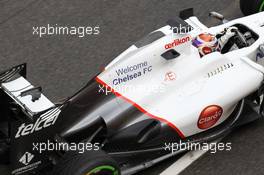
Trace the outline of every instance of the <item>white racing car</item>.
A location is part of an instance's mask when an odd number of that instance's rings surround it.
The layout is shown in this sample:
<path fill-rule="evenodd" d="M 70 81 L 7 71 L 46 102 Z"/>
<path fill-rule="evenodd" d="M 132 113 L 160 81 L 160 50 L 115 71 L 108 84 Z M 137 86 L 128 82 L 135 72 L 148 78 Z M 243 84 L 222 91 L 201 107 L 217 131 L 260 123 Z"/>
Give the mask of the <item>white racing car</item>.
<path fill-rule="evenodd" d="M 263 116 L 263 103 L 261 97 L 264 91 L 264 12 L 231 21 L 227 21 L 222 15 L 212 12 L 210 15 L 222 20 L 223 24 L 215 27 L 209 28 L 202 24 L 193 14 L 192 9 L 181 11 L 180 16 L 168 21 L 166 26 L 151 33 L 128 49 L 115 59 L 100 73 L 83 88 L 64 102 L 57 104 L 50 102 L 41 92 L 41 88 L 35 88 L 25 78 L 25 64 L 13 68 L 0 74 L 1 88 L 0 153 L 2 160 L 9 160 L 13 166 L 12 174 L 40 174 L 51 167 L 54 171 L 48 174 L 65 175 L 107 175 L 132 174 L 151 166 L 182 151 L 175 147 L 180 143 L 201 143 L 221 138 L 237 127 L 257 119 Z M 68 145 L 74 143 L 80 145 L 81 143 L 90 144 L 89 148 L 95 148 L 80 154 L 68 149 L 57 149 L 52 151 L 37 147 L 37 143 L 61 144 Z M 32 148 L 33 142 L 36 149 Z"/>

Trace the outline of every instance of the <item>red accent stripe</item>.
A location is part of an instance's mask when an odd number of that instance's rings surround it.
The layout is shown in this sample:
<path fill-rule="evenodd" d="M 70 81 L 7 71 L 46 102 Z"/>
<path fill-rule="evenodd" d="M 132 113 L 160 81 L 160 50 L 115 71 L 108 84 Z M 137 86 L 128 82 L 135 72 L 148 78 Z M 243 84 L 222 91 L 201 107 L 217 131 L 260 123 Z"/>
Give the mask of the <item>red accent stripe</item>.
<path fill-rule="evenodd" d="M 95 79 L 97 82 L 105 87 L 114 94 L 118 97 L 123 98 L 123 99 L 131 104 L 143 113 L 147 115 L 152 118 L 156 119 L 164 123 L 165 123 L 175 130 L 183 140 L 185 137 L 184 135 L 175 125 L 168 121 L 160 117 L 154 115 L 148 112 L 139 105 L 134 102 L 131 100 L 125 97 L 121 94 L 117 92 L 103 81 L 98 77 L 95 78 Z"/>

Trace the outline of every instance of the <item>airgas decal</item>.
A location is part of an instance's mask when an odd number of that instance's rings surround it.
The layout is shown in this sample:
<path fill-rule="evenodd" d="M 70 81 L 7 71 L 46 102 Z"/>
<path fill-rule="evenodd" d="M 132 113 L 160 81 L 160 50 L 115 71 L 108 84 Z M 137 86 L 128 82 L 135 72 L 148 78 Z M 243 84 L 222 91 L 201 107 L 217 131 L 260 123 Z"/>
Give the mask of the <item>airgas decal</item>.
<path fill-rule="evenodd" d="M 191 40 L 191 36 L 188 36 L 183 38 L 177 39 L 176 39 L 170 43 L 169 43 L 165 45 L 165 49 L 170 49 L 177 46 L 185 43 L 190 41 Z"/>
<path fill-rule="evenodd" d="M 136 79 L 152 71 L 152 66 L 147 63 L 149 62 L 146 61 L 144 62 L 133 65 L 124 67 L 125 68 L 120 68 L 115 71 L 117 76 L 114 80 L 113 78 L 113 85 L 118 85 L 123 83 L 126 82 Z"/>
<path fill-rule="evenodd" d="M 211 127 L 216 124 L 216 123 L 221 117 L 223 113 L 223 109 L 219 106 L 215 105 L 210 105 L 212 106 L 208 106 L 204 109 L 203 110 L 200 115 L 199 118 L 197 125 L 199 129 L 207 129 Z"/>

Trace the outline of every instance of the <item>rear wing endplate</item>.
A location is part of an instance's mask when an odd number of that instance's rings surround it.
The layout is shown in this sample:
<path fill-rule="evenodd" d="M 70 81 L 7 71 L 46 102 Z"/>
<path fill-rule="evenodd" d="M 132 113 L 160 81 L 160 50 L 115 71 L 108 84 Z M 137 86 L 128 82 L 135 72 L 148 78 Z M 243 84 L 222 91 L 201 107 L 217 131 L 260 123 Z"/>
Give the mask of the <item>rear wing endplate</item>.
<path fill-rule="evenodd" d="M 26 114 L 32 119 L 36 115 L 55 107 L 55 103 L 54 105 L 47 97 L 42 94 L 41 89 L 40 87 L 34 87 L 26 78 L 26 64 L 21 64 L 1 73 L 0 76 L 0 88 L 19 105 Z"/>

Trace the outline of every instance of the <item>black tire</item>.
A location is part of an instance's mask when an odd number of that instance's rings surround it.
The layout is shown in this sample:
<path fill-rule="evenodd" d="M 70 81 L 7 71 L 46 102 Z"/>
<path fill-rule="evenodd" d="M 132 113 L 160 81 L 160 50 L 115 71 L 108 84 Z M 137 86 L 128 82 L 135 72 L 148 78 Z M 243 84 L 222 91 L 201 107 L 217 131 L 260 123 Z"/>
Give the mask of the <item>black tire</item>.
<path fill-rule="evenodd" d="M 87 151 L 84 153 L 76 153 L 70 152 L 65 154 L 65 155 L 59 163 L 53 168 L 52 175 L 121 175 L 119 168 L 115 161 L 108 155 L 102 151 L 98 150 L 100 151 Z"/>
<path fill-rule="evenodd" d="M 264 11 L 264 0 L 240 0 L 240 6 L 241 10 L 244 15 L 249 15 L 263 11 Z"/>

